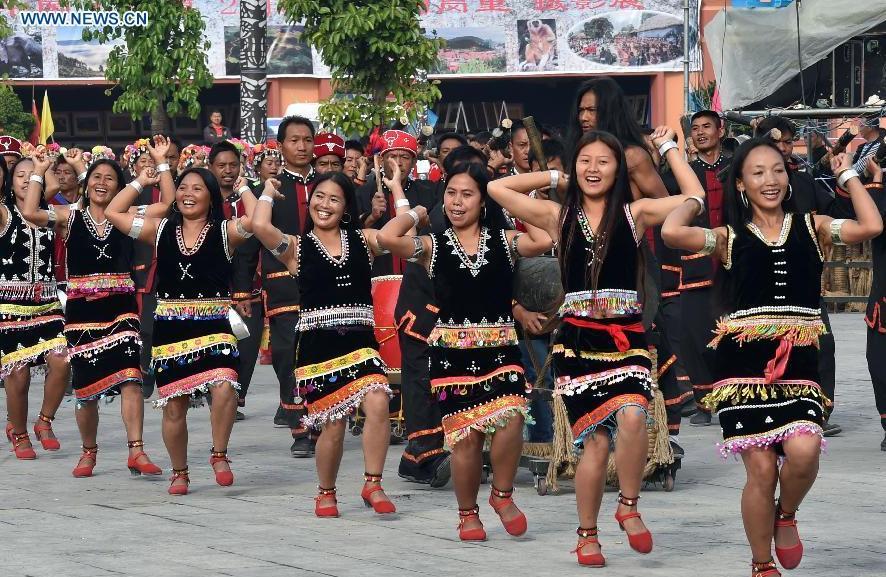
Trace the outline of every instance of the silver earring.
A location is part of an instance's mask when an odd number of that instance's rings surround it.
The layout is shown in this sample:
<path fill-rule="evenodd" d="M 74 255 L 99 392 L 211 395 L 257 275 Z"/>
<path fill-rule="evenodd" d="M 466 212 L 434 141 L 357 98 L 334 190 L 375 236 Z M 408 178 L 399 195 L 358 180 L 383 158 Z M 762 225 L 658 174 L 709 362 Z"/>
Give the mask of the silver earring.
<path fill-rule="evenodd" d="M 481 219 L 486 219 L 487 213 L 485 204 L 482 208 L 482 212 Z"/>
<path fill-rule="evenodd" d="M 747 197 L 745 194 L 744 190 L 740 190 L 740 197 L 743 205 L 747 208 L 749 207 L 749 202 Z"/>
<path fill-rule="evenodd" d="M 792 185 L 789 184 L 788 190 L 788 194 L 786 196 L 784 200 L 786 201 L 791 199 L 792 197 Z"/>

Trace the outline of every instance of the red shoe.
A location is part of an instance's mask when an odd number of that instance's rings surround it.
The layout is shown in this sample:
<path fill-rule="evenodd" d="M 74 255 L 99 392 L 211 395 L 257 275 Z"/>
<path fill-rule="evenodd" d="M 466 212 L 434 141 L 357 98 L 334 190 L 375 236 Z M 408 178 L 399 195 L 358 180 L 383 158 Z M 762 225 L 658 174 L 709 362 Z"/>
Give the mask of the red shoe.
<path fill-rule="evenodd" d="M 54 419 L 54 417 L 48 417 L 38 412 L 38 420 L 34 425 L 34 432 L 36 437 L 40 442 L 44 450 L 49 451 L 56 451 L 60 449 L 60 443 L 56 438 L 48 437 L 41 437 L 40 433 L 53 433 L 51 423 Z"/>
<path fill-rule="evenodd" d="M 361 492 L 361 496 L 366 507 L 372 507 L 375 512 L 379 514 L 391 514 L 396 512 L 395 506 L 385 494 L 383 499 L 379 499 L 373 502 L 370 497 L 375 493 L 384 491 L 381 485 L 382 475 L 373 475 L 366 473 L 364 477 L 365 483 Z"/>
<path fill-rule="evenodd" d="M 97 463 L 97 455 L 98 449 L 97 445 L 93 447 L 82 447 L 82 454 L 78 462 L 77 467 L 73 469 L 72 473 L 75 478 L 82 478 L 91 477 L 93 474 L 93 470 Z M 87 460 L 87 464 L 82 463 Z"/>
<path fill-rule="evenodd" d="M 134 455 L 130 455 L 127 461 L 127 465 L 132 475 L 162 475 L 162 469 L 150 461 L 150 459 L 144 451 L 139 451 Z M 143 440 L 127 441 L 128 448 L 142 448 L 144 445 Z M 140 458 L 144 458 L 149 461 L 143 464 L 137 463 Z"/>
<path fill-rule="evenodd" d="M 581 552 L 584 546 L 590 544 L 595 544 L 599 545 L 597 527 L 587 529 L 579 527 L 577 531 L 579 538 L 576 549 L 572 552 L 577 554 L 578 561 L 579 565 L 591 567 L 604 567 L 606 562 L 602 552 L 587 554 Z"/>
<path fill-rule="evenodd" d="M 336 488 L 326 489 L 322 487 L 318 486 L 318 495 L 315 499 L 315 516 L 323 518 L 339 517 L 339 512 L 337 507 L 336 492 Z M 330 496 L 333 502 L 331 505 L 320 506 L 321 500 Z"/>
<path fill-rule="evenodd" d="M 781 577 L 781 574 L 778 570 L 774 560 L 770 559 L 768 562 L 758 563 L 752 560 L 752 572 L 751 577 Z"/>
<path fill-rule="evenodd" d="M 31 445 L 31 441 L 27 432 L 19 433 L 14 432 L 12 424 L 11 423 L 6 426 L 6 434 L 8 439 L 12 444 L 12 449 L 17 459 L 22 460 L 33 460 L 37 458 L 36 453 Z M 26 443 L 28 444 L 25 448 L 20 446 Z"/>
<path fill-rule="evenodd" d="M 217 484 L 221 486 L 229 486 L 233 484 L 234 478 L 232 471 L 215 471 L 214 466 L 219 462 L 232 463 L 227 457 L 227 450 L 223 451 L 217 451 L 213 448 L 211 451 L 211 457 L 208 463 L 213 467 Z"/>
<path fill-rule="evenodd" d="M 651 534 L 648 530 L 635 534 L 631 534 L 626 531 L 623 524 L 626 520 L 634 518 L 641 519 L 640 513 L 636 511 L 620 514 L 616 510 L 615 518 L 621 528 L 627 535 L 631 548 L 640 553 L 645 554 L 650 553 L 653 547 L 653 542 Z M 631 498 L 624 497 L 619 491 L 618 501 L 620 504 L 629 507 L 633 507 L 637 505 L 639 497 Z"/>
<path fill-rule="evenodd" d="M 489 500 L 489 504 L 499 516 L 506 531 L 513 536 L 519 536 L 524 534 L 527 530 L 527 520 L 525 516 L 516 506 L 512 498 L 514 490 L 502 491 L 492 485 Z M 509 505 L 514 505 L 514 508 L 518 510 L 519 515 L 513 519 L 506 522 L 502 516 L 502 511 Z"/>
<path fill-rule="evenodd" d="M 458 513 L 459 515 L 459 536 L 462 541 L 484 541 L 488 538 L 481 522 L 481 527 L 469 529 L 464 528 L 465 522 L 472 518 L 476 518 L 479 523 L 479 508 L 476 504 L 473 508 L 467 509 L 459 509 Z"/>
<path fill-rule="evenodd" d="M 173 474 L 170 478 L 170 486 L 168 490 L 168 494 L 178 496 L 188 494 L 189 478 L 189 472 L 188 467 L 181 469 L 172 469 Z M 180 480 L 184 480 L 183 484 L 177 484 L 175 483 Z"/>
<path fill-rule="evenodd" d="M 776 541 L 775 550 L 776 555 L 783 568 L 790 570 L 796 568 L 801 562 L 804 550 L 802 542 L 799 541 L 799 533 L 797 532 L 798 543 L 792 547 L 786 548 L 779 548 Z M 776 532 L 778 528 L 793 527 L 796 532 L 797 522 L 795 518 L 795 512 L 788 514 L 783 511 L 779 501 L 776 505 L 776 517 L 775 524 Z"/>

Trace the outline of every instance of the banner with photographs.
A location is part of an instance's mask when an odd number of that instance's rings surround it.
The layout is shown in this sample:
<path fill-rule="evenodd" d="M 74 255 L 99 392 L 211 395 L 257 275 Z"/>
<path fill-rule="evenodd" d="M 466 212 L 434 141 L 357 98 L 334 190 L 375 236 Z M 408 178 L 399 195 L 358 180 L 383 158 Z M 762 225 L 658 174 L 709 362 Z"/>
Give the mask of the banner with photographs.
<path fill-rule="evenodd" d="M 428 36 L 444 39 L 437 67 L 428 72 L 435 76 L 531 75 L 594 72 L 649 72 L 681 70 L 683 57 L 683 0 L 425 0 L 426 8 L 421 20 Z M 106 60 L 114 45 L 82 41 L 82 28 L 23 27 L 16 17 L 4 11 L 13 26 L 13 35 L 0 41 L 0 73 L 14 79 L 103 79 Z M 302 27 L 288 23 L 277 11 L 277 0 L 268 0 L 267 43 L 269 76 L 300 76 L 329 77 L 329 71 L 317 53 L 300 39 Z M 189 0 L 192 7 L 199 10 L 206 24 L 205 35 L 212 45 L 207 55 L 210 70 L 216 78 L 239 76 L 239 0 Z M 690 15 L 691 61 L 697 62 L 697 12 Z M 54 0 L 28 0 L 33 10 L 62 10 Z"/>

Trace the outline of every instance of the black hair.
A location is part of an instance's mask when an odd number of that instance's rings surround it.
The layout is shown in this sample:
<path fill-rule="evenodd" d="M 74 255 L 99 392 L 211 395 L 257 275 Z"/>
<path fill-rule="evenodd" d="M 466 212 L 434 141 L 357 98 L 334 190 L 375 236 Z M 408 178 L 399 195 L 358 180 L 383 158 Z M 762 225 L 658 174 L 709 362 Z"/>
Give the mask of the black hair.
<path fill-rule="evenodd" d="M 438 136 L 436 140 L 437 146 L 438 148 L 444 140 L 449 140 L 453 139 L 459 141 L 459 146 L 463 146 L 468 145 L 468 140 L 463 136 L 454 132 L 447 132 L 449 133 L 444 133 Z"/>
<path fill-rule="evenodd" d="M 473 163 L 485 168 L 488 161 L 487 157 L 480 151 L 469 145 L 463 145 L 451 150 L 443 162 L 443 170 L 445 174 L 450 174 L 456 166 L 468 163 Z"/>
<path fill-rule="evenodd" d="M 489 131 L 480 131 L 475 134 L 469 138 L 469 141 L 474 141 L 479 143 L 485 146 L 492 137 L 492 133 Z"/>
<path fill-rule="evenodd" d="M 510 132 L 511 136 L 519 130 L 526 130 L 526 127 L 522 119 L 512 120 L 512 126 L 511 124 Z"/>
<path fill-rule="evenodd" d="M 194 173 L 201 177 L 210 195 L 210 210 L 207 216 L 208 220 L 221 223 L 225 220 L 223 208 L 223 198 L 218 180 L 210 170 L 202 167 L 190 167 L 179 174 L 175 181 L 175 187 L 178 188 L 182 182 L 189 174 Z M 170 224 L 176 225 L 181 225 L 183 218 L 181 214 L 178 210 L 174 200 L 170 208 L 169 218 Z"/>
<path fill-rule="evenodd" d="M 717 127 L 718 128 L 722 127 L 723 123 L 722 119 L 718 113 L 712 110 L 702 110 L 697 112 L 692 115 L 690 120 L 690 124 L 694 122 L 699 118 L 707 117 L 714 119 Z"/>
<path fill-rule="evenodd" d="M 447 176 L 444 189 L 444 196 L 451 180 L 458 175 L 464 174 L 470 177 L 477 185 L 480 192 L 482 201 L 487 208 L 481 211 L 479 224 L 488 228 L 493 221 L 493 211 L 488 209 L 489 197 L 487 188 L 489 180 L 489 176 L 485 167 L 472 162 L 464 162 L 453 167 L 451 172 L 447 172 Z M 452 224 L 444 210 L 444 218 L 447 228 L 451 228 Z"/>
<path fill-rule="evenodd" d="M 16 160 L 11 170 L 10 169 L 4 178 L 5 182 L 4 187 L 4 200 L 7 207 L 10 211 L 14 210 L 16 198 L 13 189 L 13 176 L 17 169 L 18 165 L 24 162 L 31 162 L 33 165 L 33 160 L 29 157 L 24 157 L 24 156 Z M 40 207 L 45 209 L 46 205 L 43 193 L 41 194 Z M 5 162 L 0 162 L 0 164 L 4 164 L 4 169 L 6 171 Z"/>
<path fill-rule="evenodd" d="M 750 205 L 746 206 L 742 200 L 743 194 L 738 191 L 737 182 L 741 178 L 743 166 L 750 152 L 759 147 L 768 147 L 778 154 L 779 159 L 784 162 L 781 153 L 772 139 L 767 137 L 755 137 L 740 145 L 733 156 L 724 189 L 725 222 L 736 228 L 742 227 L 752 220 L 752 212 Z M 781 205 L 785 206 L 785 199 Z"/>
<path fill-rule="evenodd" d="M 346 152 L 348 150 L 352 150 L 359 151 L 363 156 L 364 150 L 363 145 L 357 140 L 347 140 L 344 147 Z"/>
<path fill-rule="evenodd" d="M 553 138 L 542 141 L 542 151 L 546 161 L 558 158 L 565 162 L 566 158 L 565 146 L 561 140 Z M 534 152 L 530 150 L 529 159 L 530 166 L 534 162 L 538 162 L 538 160 L 535 156 Z"/>
<path fill-rule="evenodd" d="M 217 156 L 222 153 L 227 152 L 233 153 L 239 162 L 240 160 L 240 152 L 234 144 L 229 141 L 226 140 L 220 141 L 214 144 L 211 148 L 207 158 L 208 164 L 212 164 Z"/>
<path fill-rule="evenodd" d="M 6 202 L 8 198 L 12 196 L 10 193 L 11 185 L 11 171 L 6 164 L 5 159 L 0 156 L 0 170 L 2 170 L 2 180 L 0 180 L 0 202 Z"/>
<path fill-rule="evenodd" d="M 211 108 L 209 111 L 209 116 L 211 116 L 213 114 L 217 113 L 223 116 L 222 112 L 220 108 Z"/>
<path fill-rule="evenodd" d="M 312 137 L 315 136 L 315 128 L 312 122 L 306 117 L 295 115 L 284 117 L 278 127 L 277 134 L 277 141 L 282 144 L 285 139 L 287 128 L 292 124 L 306 126 L 309 130 Z"/>
<path fill-rule="evenodd" d="M 588 145 L 599 141 L 611 149 L 615 156 L 618 164 L 615 182 L 612 187 L 606 194 L 603 216 L 601 220 L 598 235 L 600 245 L 595 258 L 590 263 L 591 253 L 584 254 L 583 250 L 578 257 L 586 261 L 587 275 L 587 287 L 591 290 L 596 290 L 600 269 L 606 257 L 609 247 L 608 240 L 612 238 L 617 221 L 624 210 L 624 206 L 632 201 L 632 196 L 624 149 L 618 138 L 611 134 L 603 131 L 591 130 L 581 136 L 574 147 L 569 168 L 572 175 L 576 174 L 576 166 L 579 153 Z M 574 239 L 581 235 L 577 215 L 581 208 L 584 195 L 578 184 L 578 178 L 570 178 L 561 211 L 561 231 L 559 258 L 561 271 L 567 271 L 567 264 L 576 248 Z M 640 252 L 638 267 L 638 286 L 642 292 L 643 283 L 639 282 L 646 265 Z"/>
<path fill-rule="evenodd" d="M 85 178 L 83 184 L 82 197 L 84 206 L 89 206 L 89 198 L 87 192 L 87 188 L 89 180 L 92 174 L 98 166 L 107 165 L 111 167 L 117 178 L 118 183 L 117 194 L 127 185 L 127 181 L 124 172 L 118 163 L 114 160 L 104 158 L 96 160 L 92 163 L 86 172 Z"/>
<path fill-rule="evenodd" d="M 308 202 L 310 205 L 310 200 L 320 184 L 330 180 L 341 188 L 343 192 L 345 201 L 345 214 L 350 216 L 348 222 L 340 221 L 340 227 L 344 229 L 351 229 L 355 230 L 359 228 L 359 210 L 357 205 L 355 188 L 353 182 L 341 172 L 329 172 L 318 176 L 314 181 L 309 197 Z M 307 210 L 304 227 L 302 233 L 306 234 L 314 228 L 314 224 L 309 210 Z"/>
<path fill-rule="evenodd" d="M 795 124 L 786 118 L 779 116 L 769 116 L 761 120 L 756 127 L 754 132 L 754 136 L 757 137 L 765 135 L 775 128 L 782 132 L 782 138 L 784 138 L 788 132 L 794 137 L 797 133 L 797 128 Z"/>
<path fill-rule="evenodd" d="M 577 148 L 582 135 L 578 111 L 582 97 L 589 92 L 593 92 L 596 97 L 596 111 L 597 125 L 595 130 L 609 133 L 617 138 L 624 147 L 636 146 L 648 150 L 640 125 L 634 116 L 623 91 L 619 84 L 611 78 L 603 76 L 589 80 L 580 85 L 576 93 L 570 119 L 570 134 L 568 142 L 573 148 Z"/>

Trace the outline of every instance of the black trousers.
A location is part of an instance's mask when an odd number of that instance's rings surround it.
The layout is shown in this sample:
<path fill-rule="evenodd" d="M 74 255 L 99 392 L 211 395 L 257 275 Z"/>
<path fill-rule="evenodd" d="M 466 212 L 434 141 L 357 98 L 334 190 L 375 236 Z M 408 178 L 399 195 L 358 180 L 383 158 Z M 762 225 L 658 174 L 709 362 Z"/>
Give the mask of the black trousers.
<path fill-rule="evenodd" d="M 713 383 L 712 357 L 713 351 L 706 346 L 713 339 L 716 323 L 712 303 L 712 288 L 706 287 L 681 292 L 680 314 L 681 324 L 679 350 L 683 366 L 690 380 L 694 397 L 699 409 L 705 410 L 700 404 L 701 399 L 711 391 Z"/>
<path fill-rule="evenodd" d="M 153 333 L 154 315 L 156 308 L 156 297 L 154 293 L 139 293 L 138 296 L 140 307 L 140 337 L 142 342 L 141 355 L 141 364 L 143 376 L 142 388 L 144 396 L 148 397 L 153 394 L 155 386 L 155 377 L 151 367 Z"/>
<path fill-rule="evenodd" d="M 398 336 L 401 350 L 402 362 L 402 399 L 408 442 L 402 458 L 420 465 L 424 461 L 443 452 L 443 443 L 442 419 L 436 399 L 431 392 L 429 368 L 429 347 L 426 343 L 399 331 Z"/>
<path fill-rule="evenodd" d="M 656 328 L 660 336 L 658 340 L 658 380 L 665 402 L 669 433 L 674 436 L 679 434 L 682 415 L 681 408 L 686 399 L 692 395 L 691 389 L 679 356 L 680 344 L 681 301 L 679 296 L 674 296 L 661 299 L 655 322 Z"/>
<path fill-rule="evenodd" d="M 262 333 L 264 326 L 264 315 L 262 302 L 252 302 L 251 307 L 251 316 L 242 318 L 251 334 L 248 338 L 238 341 L 239 356 L 238 375 L 238 380 L 241 385 L 241 389 L 238 404 L 243 407 L 255 368 L 259 353 Z"/>
<path fill-rule="evenodd" d="M 828 332 L 819 338 L 819 372 L 820 386 L 831 403 L 823 409 L 826 420 L 830 415 L 834 409 L 835 397 L 836 365 L 835 358 L 835 341 L 830 322 L 826 306 L 822 298 L 821 305 L 821 316 Z M 886 353 L 886 349 L 881 349 L 882 353 Z"/>
<path fill-rule="evenodd" d="M 868 328 L 867 333 L 867 338 L 866 357 L 873 387 L 876 406 L 879 414 L 882 428 L 886 431 L 886 334 L 882 333 L 875 327 L 874 329 Z"/>
<path fill-rule="evenodd" d="M 296 327 L 298 319 L 298 314 L 294 312 L 287 312 L 270 317 L 269 324 L 269 338 L 272 355 L 272 365 L 277 376 L 280 388 L 280 403 L 284 410 L 291 411 L 300 419 L 306 412 L 303 402 L 296 404 L 294 400 L 294 375 L 296 336 Z M 301 438 L 307 434 L 307 430 L 300 427 L 291 429 L 293 438 Z"/>

